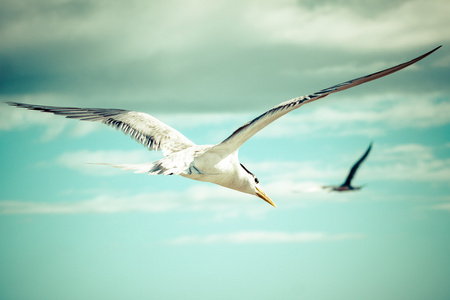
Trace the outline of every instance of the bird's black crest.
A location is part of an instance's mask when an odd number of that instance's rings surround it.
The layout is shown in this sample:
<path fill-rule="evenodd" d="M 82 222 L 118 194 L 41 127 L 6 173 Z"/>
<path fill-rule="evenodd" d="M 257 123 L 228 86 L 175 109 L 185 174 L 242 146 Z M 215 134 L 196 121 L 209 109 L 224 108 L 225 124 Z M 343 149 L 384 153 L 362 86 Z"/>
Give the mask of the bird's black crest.
<path fill-rule="evenodd" d="M 259 182 L 258 178 L 251 172 L 241 163 L 242 164 L 240 164 L 243 169 L 248 173 L 254 177 L 256 183 L 258 184 Z"/>

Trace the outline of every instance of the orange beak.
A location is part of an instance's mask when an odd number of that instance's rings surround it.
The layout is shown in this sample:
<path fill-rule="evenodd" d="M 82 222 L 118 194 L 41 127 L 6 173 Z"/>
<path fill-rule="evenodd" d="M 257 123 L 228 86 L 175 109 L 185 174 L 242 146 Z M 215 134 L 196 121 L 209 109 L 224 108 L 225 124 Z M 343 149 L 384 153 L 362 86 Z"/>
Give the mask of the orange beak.
<path fill-rule="evenodd" d="M 267 202 L 274 207 L 277 207 L 274 203 L 262 190 L 257 187 L 256 186 L 257 193 L 256 191 L 256 195 L 262 199 Z"/>

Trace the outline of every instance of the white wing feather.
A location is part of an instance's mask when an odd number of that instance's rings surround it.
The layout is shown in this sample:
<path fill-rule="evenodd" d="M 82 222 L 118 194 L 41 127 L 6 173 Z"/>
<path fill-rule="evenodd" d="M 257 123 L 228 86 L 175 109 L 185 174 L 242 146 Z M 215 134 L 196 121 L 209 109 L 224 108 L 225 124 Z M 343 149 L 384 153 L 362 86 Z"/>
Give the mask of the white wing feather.
<path fill-rule="evenodd" d="M 66 118 L 71 118 L 89 121 L 98 121 L 120 130 L 146 147 L 150 150 L 162 150 L 164 155 L 167 156 L 171 154 L 190 147 L 195 146 L 195 144 L 178 131 L 167 125 L 155 118 L 145 113 L 118 109 L 81 108 L 73 107 L 61 107 L 34 105 L 14 102 L 7 102 L 9 105 L 45 112 L 66 116 Z"/>

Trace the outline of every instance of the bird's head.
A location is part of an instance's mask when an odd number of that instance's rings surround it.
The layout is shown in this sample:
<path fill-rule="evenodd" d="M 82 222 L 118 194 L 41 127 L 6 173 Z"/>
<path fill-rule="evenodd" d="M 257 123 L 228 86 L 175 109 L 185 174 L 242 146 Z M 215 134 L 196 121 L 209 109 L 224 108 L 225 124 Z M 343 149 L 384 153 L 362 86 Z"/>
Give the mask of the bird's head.
<path fill-rule="evenodd" d="M 273 206 L 276 207 L 275 203 L 263 192 L 259 184 L 259 182 L 258 178 L 241 164 L 240 164 L 242 168 L 246 171 L 247 175 L 246 174 L 247 181 L 249 185 L 250 192 L 247 193 L 253 194 L 257 196 Z"/>

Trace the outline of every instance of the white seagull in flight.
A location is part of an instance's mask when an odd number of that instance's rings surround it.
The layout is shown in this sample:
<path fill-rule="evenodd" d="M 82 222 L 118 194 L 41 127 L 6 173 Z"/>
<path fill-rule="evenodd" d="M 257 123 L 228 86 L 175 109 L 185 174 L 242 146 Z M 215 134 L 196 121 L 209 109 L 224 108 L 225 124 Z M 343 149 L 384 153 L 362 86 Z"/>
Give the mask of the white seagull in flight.
<path fill-rule="evenodd" d="M 127 134 L 150 150 L 162 150 L 164 158 L 151 163 L 137 164 L 108 165 L 126 170 L 133 170 L 137 173 L 147 173 L 151 175 L 178 175 L 195 180 L 209 182 L 242 192 L 258 196 L 276 208 L 273 201 L 262 191 L 257 177 L 248 170 L 238 160 L 238 150 L 243 144 L 254 135 L 272 122 L 291 111 L 298 108 L 304 104 L 312 102 L 332 94 L 382 77 L 400 70 L 424 58 L 442 46 L 439 46 L 431 51 L 407 62 L 373 74 L 347 81 L 305 96 L 295 98 L 279 104 L 237 129 L 228 137 L 217 145 L 197 145 L 176 130 L 146 113 L 117 109 L 84 108 L 70 107 L 59 107 L 36 105 L 13 102 L 7 102 L 9 105 L 61 115 L 71 118 L 89 121 L 98 121 L 116 128 Z"/>

